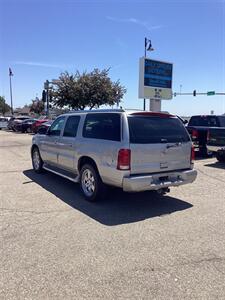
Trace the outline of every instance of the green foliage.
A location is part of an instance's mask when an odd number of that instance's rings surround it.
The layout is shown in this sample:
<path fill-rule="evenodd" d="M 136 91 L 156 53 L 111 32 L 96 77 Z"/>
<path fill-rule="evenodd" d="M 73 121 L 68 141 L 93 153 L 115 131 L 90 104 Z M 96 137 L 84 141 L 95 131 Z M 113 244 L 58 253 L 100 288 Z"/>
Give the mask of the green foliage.
<path fill-rule="evenodd" d="M 40 113 L 44 112 L 44 102 L 38 99 L 34 100 L 32 100 L 32 103 L 30 107 L 30 111 L 35 113 L 38 114 L 42 114 Z"/>
<path fill-rule="evenodd" d="M 73 109 L 80 110 L 87 108 L 98 108 L 102 105 L 109 105 L 111 106 L 120 102 L 124 95 L 126 91 L 125 87 L 121 86 L 119 80 L 115 82 L 112 82 L 108 75 L 109 71 L 105 69 L 101 71 L 99 69 L 95 69 L 91 72 L 86 72 L 80 73 L 77 71 L 74 75 L 67 72 L 61 73 L 59 80 L 55 86 L 54 90 L 52 92 L 52 101 L 54 105 L 61 108 L 66 107 Z"/>
<path fill-rule="evenodd" d="M 5 98 L 2 96 L 0 96 L 0 113 L 3 114 L 4 117 L 5 113 L 9 112 L 11 110 L 10 106 L 6 103 Z"/>

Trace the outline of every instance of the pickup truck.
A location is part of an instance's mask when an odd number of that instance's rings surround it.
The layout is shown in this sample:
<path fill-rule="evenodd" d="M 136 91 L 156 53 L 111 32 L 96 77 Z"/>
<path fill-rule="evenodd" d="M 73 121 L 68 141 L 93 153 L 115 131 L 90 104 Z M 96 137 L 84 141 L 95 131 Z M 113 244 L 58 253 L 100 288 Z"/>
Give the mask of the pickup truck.
<path fill-rule="evenodd" d="M 195 151 L 199 151 L 199 154 L 204 157 L 208 157 L 207 139 L 207 135 L 210 128 L 215 127 L 225 127 L 225 115 L 196 115 L 191 117 L 187 126 L 188 127 L 186 127 L 192 139 L 194 145 Z"/>
<path fill-rule="evenodd" d="M 216 153 L 216 157 L 219 162 L 225 162 L 225 127 L 221 128 L 210 128 L 208 131 L 208 137 L 207 146 L 208 150 Z"/>

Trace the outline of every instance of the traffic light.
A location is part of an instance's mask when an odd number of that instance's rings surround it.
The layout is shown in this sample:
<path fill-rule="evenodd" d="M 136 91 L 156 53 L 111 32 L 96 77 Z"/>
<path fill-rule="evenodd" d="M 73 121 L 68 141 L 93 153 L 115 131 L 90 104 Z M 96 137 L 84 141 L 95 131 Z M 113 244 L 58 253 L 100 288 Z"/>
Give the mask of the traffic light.
<path fill-rule="evenodd" d="M 52 102 L 53 95 L 51 90 L 49 90 L 49 102 Z"/>
<path fill-rule="evenodd" d="M 196 90 L 193 91 L 193 96 L 196 96 Z"/>
<path fill-rule="evenodd" d="M 46 102 L 46 91 L 44 89 L 42 92 L 42 101 L 45 102 Z"/>

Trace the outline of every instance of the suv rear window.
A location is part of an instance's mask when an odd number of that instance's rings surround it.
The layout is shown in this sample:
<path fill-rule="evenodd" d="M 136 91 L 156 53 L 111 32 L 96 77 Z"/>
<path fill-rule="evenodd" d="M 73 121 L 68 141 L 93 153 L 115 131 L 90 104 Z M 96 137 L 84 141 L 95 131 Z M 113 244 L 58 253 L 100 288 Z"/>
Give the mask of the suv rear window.
<path fill-rule="evenodd" d="M 85 121 L 83 129 L 83 137 L 90 138 L 108 140 L 116 141 L 120 141 L 120 114 L 112 113 L 102 113 L 94 114 L 96 113 L 92 113 L 87 115 Z"/>
<path fill-rule="evenodd" d="M 164 118 L 153 116 L 129 116 L 128 119 L 129 128 L 130 136 L 130 143 L 139 144 L 163 143 L 176 142 L 186 142 L 190 141 L 189 136 L 185 128 L 179 119 L 175 118 Z"/>
<path fill-rule="evenodd" d="M 215 116 L 192 116 L 190 120 L 188 126 L 200 126 L 211 127 L 215 127 L 219 126 L 218 122 L 218 118 Z"/>

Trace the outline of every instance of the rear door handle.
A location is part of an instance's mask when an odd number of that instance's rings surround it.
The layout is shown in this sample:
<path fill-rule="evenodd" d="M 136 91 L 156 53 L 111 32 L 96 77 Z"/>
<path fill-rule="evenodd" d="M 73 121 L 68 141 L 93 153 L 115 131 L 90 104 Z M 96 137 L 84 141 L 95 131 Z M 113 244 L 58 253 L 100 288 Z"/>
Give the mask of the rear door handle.
<path fill-rule="evenodd" d="M 74 145 L 71 143 L 65 143 L 55 142 L 55 144 L 57 144 L 59 146 L 66 146 L 64 147 L 68 146 L 66 147 L 71 147 Z"/>

